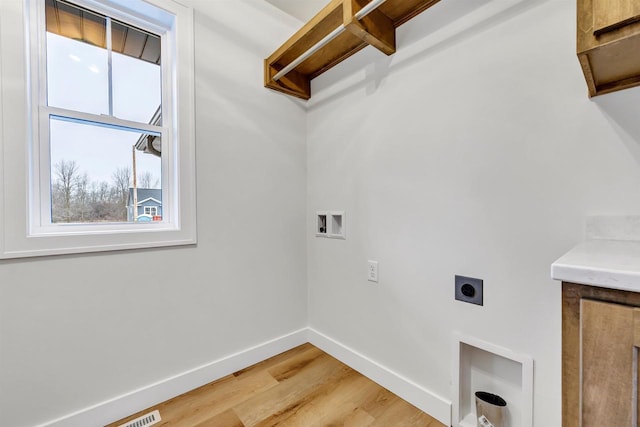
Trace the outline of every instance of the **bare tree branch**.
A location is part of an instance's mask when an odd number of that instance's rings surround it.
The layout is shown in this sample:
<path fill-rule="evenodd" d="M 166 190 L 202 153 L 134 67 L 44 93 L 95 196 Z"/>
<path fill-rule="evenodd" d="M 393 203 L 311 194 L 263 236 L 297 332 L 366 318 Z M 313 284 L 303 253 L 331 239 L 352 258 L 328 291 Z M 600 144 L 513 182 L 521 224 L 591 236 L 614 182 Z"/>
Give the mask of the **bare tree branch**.
<path fill-rule="evenodd" d="M 142 188 L 157 188 L 159 185 L 159 179 L 154 176 L 151 172 L 147 171 L 146 171 L 138 176 L 139 187 Z"/>
<path fill-rule="evenodd" d="M 54 172 L 57 179 L 54 191 L 54 197 L 61 206 L 62 211 L 60 212 L 62 221 L 67 222 L 71 222 L 73 217 L 72 212 L 72 201 L 73 193 L 78 181 L 78 167 L 75 161 L 71 161 L 61 160 L 54 165 Z"/>

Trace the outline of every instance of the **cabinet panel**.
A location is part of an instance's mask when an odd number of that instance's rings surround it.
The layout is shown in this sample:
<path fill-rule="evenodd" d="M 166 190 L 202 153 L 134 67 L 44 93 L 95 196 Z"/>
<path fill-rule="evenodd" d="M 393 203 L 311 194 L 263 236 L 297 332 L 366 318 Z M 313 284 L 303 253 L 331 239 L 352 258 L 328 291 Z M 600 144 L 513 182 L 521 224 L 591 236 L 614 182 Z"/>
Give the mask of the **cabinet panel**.
<path fill-rule="evenodd" d="M 623 26 L 640 19 L 640 1 L 636 0 L 593 0 L 593 29 L 595 36 L 605 32 L 610 31 Z"/>
<path fill-rule="evenodd" d="M 581 303 L 581 366 L 582 378 L 581 387 L 582 395 L 581 427 L 624 426 L 632 426 L 635 420 L 634 411 L 634 400 L 636 396 L 634 384 L 636 351 L 634 345 L 634 307 L 583 299 Z"/>
<path fill-rule="evenodd" d="M 631 37 L 620 41 L 607 47 L 607 49 L 597 49 L 589 53 L 590 63 L 594 70 L 597 70 L 594 77 L 597 87 L 602 88 L 639 76 L 640 57 L 638 53 L 634 54 L 628 52 L 640 52 L 640 37 Z"/>
<path fill-rule="evenodd" d="M 638 375 L 638 355 L 640 344 L 640 293 L 602 288 L 563 282 L 562 303 L 562 322 L 563 328 L 562 351 L 562 363 L 563 427 L 599 426 L 604 427 L 638 427 L 638 415 L 632 412 L 638 408 L 638 393 L 634 386 L 633 377 Z M 614 413 L 613 418 L 607 418 L 607 413 Z"/>

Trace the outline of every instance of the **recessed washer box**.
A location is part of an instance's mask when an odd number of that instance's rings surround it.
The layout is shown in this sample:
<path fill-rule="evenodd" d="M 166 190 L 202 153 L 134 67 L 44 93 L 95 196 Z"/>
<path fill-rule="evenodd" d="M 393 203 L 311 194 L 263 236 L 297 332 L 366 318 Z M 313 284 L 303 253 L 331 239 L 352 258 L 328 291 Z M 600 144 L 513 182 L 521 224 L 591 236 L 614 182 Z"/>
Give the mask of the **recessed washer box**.
<path fill-rule="evenodd" d="M 316 211 L 316 226 L 315 233 L 317 237 L 325 237 L 339 239 L 345 239 L 345 211 Z"/>
<path fill-rule="evenodd" d="M 529 355 L 521 354 L 501 346 L 481 340 L 475 337 L 467 336 L 455 333 L 453 342 L 452 385 L 452 427 L 476 427 L 478 423 L 475 407 L 475 391 L 486 391 L 500 396 L 507 401 L 507 426 L 518 427 L 533 427 L 533 383 L 534 361 Z"/>

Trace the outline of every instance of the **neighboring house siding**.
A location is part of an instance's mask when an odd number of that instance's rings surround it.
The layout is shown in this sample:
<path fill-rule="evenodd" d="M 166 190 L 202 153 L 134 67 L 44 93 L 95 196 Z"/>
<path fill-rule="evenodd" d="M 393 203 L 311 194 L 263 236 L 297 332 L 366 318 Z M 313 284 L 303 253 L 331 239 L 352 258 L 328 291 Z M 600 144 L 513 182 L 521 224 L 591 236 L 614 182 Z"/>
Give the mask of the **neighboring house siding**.
<path fill-rule="evenodd" d="M 139 221 L 149 221 L 153 220 L 153 217 L 162 217 L 163 213 L 162 204 L 162 194 L 161 189 L 155 189 L 139 188 L 137 191 L 137 215 Z M 134 221 L 133 193 L 133 189 L 129 188 L 129 196 L 127 204 L 128 221 Z"/>

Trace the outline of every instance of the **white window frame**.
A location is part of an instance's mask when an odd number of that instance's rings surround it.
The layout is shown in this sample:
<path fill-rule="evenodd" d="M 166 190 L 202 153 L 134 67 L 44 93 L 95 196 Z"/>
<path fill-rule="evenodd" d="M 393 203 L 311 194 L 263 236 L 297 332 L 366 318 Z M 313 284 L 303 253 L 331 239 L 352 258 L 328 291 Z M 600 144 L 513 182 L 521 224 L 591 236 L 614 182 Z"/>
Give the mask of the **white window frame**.
<path fill-rule="evenodd" d="M 78 5 L 161 36 L 163 89 L 162 96 L 163 127 L 159 130 L 151 125 L 148 129 L 133 121 L 129 127 L 162 134 L 162 157 L 163 221 L 151 223 L 69 224 L 52 224 L 50 216 L 50 170 L 48 132 L 49 113 L 90 121 L 96 116 L 46 106 L 45 0 L 0 0 L 0 11 L 0 162 L 4 166 L 0 181 L 0 258 L 9 258 L 165 246 L 196 244 L 194 95 L 193 10 L 172 0 L 69 0 Z M 102 116 L 100 122 L 120 127 L 127 126 L 127 121 Z M 16 42 L 21 36 L 23 43 Z"/>

